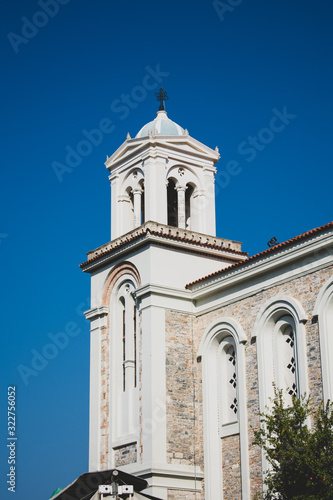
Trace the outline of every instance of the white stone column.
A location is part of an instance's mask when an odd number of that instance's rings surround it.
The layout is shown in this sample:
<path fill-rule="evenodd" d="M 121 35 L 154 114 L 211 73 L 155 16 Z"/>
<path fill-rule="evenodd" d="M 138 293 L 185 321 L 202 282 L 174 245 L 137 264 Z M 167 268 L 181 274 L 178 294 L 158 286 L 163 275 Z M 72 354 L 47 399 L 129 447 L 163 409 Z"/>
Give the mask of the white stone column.
<path fill-rule="evenodd" d="M 141 308 L 142 314 L 142 330 L 144 333 L 142 337 L 142 373 L 141 377 L 142 385 L 142 412 L 141 431 L 143 451 L 143 463 L 148 464 L 163 464 L 166 460 L 166 379 L 165 356 L 165 312 L 163 308 L 153 306 L 151 297 L 145 297 L 142 302 Z"/>
<path fill-rule="evenodd" d="M 202 190 L 197 190 L 192 196 L 191 219 L 191 230 L 203 233 L 205 233 L 206 226 L 205 225 L 205 217 L 206 201 L 204 193 Z"/>
<path fill-rule="evenodd" d="M 111 187 L 111 240 L 112 240 L 119 236 L 119 216 L 120 218 L 118 202 L 119 175 L 115 174 L 109 176 L 110 183 Z"/>
<path fill-rule="evenodd" d="M 134 226 L 135 228 L 140 226 L 141 224 L 141 198 L 142 192 L 143 192 L 141 188 L 137 188 L 132 190 L 133 195 L 134 213 Z"/>
<path fill-rule="evenodd" d="M 131 200 L 129 195 L 125 194 L 126 195 L 119 195 L 117 200 L 118 204 L 117 206 L 118 212 L 119 221 L 117 234 L 115 237 L 121 236 L 121 235 L 126 233 L 134 229 L 134 217 L 132 209 L 132 205 Z"/>
<path fill-rule="evenodd" d="M 204 216 L 205 222 L 203 232 L 207 234 L 215 236 L 216 234 L 215 209 L 215 189 L 214 172 L 210 169 L 203 168 L 203 172 L 204 176 L 205 194 L 205 206 L 204 210 L 205 218 Z"/>
<path fill-rule="evenodd" d="M 185 211 L 185 193 L 186 187 L 184 186 L 178 186 L 177 189 L 177 194 L 178 214 L 178 227 L 184 229 L 186 228 Z"/>
<path fill-rule="evenodd" d="M 108 306 L 100 306 L 92 309 L 84 313 L 85 317 L 91 322 L 91 327 L 90 331 L 91 335 L 90 350 L 90 399 L 89 432 L 89 471 L 101 470 L 101 422 L 102 418 L 101 401 L 101 395 L 102 379 L 101 375 L 102 367 L 102 356 L 101 337 L 107 326 Z"/>

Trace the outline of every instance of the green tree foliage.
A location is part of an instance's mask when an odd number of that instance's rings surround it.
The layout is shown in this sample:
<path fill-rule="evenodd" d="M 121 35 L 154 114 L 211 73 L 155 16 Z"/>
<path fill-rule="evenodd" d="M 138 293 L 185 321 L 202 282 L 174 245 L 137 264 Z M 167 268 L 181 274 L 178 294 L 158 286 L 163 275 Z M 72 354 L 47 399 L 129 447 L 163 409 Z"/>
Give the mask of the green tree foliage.
<path fill-rule="evenodd" d="M 275 389 L 275 397 L 272 401 L 271 410 L 261 414 L 261 429 L 255 432 L 254 444 L 262 447 L 270 467 L 265 475 L 264 482 L 267 488 L 261 498 L 265 500 L 333 500 L 333 404 L 329 402 L 324 406 L 315 409 L 308 398 L 293 398 L 291 407 L 286 407 L 282 391 Z M 312 424 L 309 429 L 309 420 Z"/>

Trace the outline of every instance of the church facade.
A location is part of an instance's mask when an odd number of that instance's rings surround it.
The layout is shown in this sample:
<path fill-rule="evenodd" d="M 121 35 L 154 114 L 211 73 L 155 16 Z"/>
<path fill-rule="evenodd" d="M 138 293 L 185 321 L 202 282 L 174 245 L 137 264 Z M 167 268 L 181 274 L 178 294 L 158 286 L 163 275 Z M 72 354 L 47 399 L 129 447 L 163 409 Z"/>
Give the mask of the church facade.
<path fill-rule="evenodd" d="M 259 448 L 252 446 L 253 433 L 259 424 L 259 412 L 263 411 L 273 393 L 273 383 L 286 390 L 287 396 L 309 394 L 317 401 L 333 399 L 333 366 L 329 363 L 333 353 L 333 222 L 250 257 L 244 253 L 239 242 L 215 237 L 214 177 L 219 154 L 190 136 L 188 132 L 169 119 L 162 105 L 155 119 L 143 127 L 133 140 L 130 136 L 106 162 L 111 186 L 111 241 L 89 253 L 81 269 L 91 275 L 91 309 L 84 314 L 91 323 L 90 400 L 90 432 L 89 471 L 117 468 L 148 480 L 150 494 L 162 499 L 251 499 L 262 487 L 262 475 L 266 465 Z"/>

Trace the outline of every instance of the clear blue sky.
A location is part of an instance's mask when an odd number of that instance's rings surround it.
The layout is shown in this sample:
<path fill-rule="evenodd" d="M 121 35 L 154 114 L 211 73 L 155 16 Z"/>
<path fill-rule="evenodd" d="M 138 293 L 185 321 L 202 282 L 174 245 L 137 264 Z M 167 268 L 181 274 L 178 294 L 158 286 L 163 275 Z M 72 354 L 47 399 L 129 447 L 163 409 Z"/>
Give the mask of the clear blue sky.
<path fill-rule="evenodd" d="M 110 190 L 104 162 L 125 139 L 128 131 L 133 137 L 144 123 L 154 119 L 157 108 L 154 94 L 160 86 L 159 77 L 146 77 L 153 70 L 163 74 L 163 84 L 170 98 L 166 105 L 169 117 L 188 130 L 193 137 L 213 148 L 220 147 L 217 205 L 217 232 L 219 236 L 242 241 L 244 250 L 254 254 L 267 248 L 267 241 L 273 236 L 282 241 L 332 220 L 332 43 L 333 5 L 331 0 L 256 0 L 230 1 L 228 10 L 215 9 L 213 2 L 204 0 L 136 1 L 132 0 L 114 1 L 63 0 L 47 14 L 40 14 L 42 1 L 18 0 L 1 3 L 1 110 L 1 202 L 0 251 L 2 266 L 1 335 L 1 448 L 0 453 L 1 499 L 25 499 L 46 500 L 55 488 L 65 486 L 88 469 L 89 325 L 80 312 L 89 308 L 89 277 L 80 271 L 78 264 L 85 260 L 85 252 L 110 240 Z M 14 384 L 17 391 L 17 494 L 7 492 L 7 386 Z M 47 364 L 28 376 L 26 386 L 17 369 L 23 365 L 31 369 L 33 356 L 42 352 L 53 336 L 66 328 L 76 334 L 68 342 Z M 84 151 L 85 134 L 101 126 L 101 121 L 107 132 L 95 136 L 95 145 Z M 76 158 L 77 165 L 68 172 L 67 147 L 87 153 Z M 53 167 L 55 162 L 67 166 L 60 183 Z M 129 96 L 128 104 L 119 102 Z M 281 113 L 284 120 L 273 118 Z"/>

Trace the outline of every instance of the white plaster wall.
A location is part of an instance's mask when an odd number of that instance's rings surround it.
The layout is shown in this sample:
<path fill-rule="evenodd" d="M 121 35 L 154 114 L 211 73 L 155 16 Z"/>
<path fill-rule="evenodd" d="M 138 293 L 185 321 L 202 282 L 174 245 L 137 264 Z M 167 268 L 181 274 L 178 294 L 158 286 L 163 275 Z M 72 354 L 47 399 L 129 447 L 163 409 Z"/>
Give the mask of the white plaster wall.
<path fill-rule="evenodd" d="M 141 305 L 142 317 L 142 392 L 142 429 L 143 463 L 151 462 L 162 463 L 166 461 L 166 405 L 165 352 L 165 314 L 163 309 L 157 307 L 151 306 L 149 298 L 143 300 Z"/>
<path fill-rule="evenodd" d="M 97 271 L 92 275 L 91 282 L 91 291 L 92 305 L 100 305 L 105 281 L 112 267 L 119 262 L 128 261 L 132 263 L 138 269 L 141 279 L 141 286 L 149 283 L 177 288 L 184 289 L 186 284 L 196 279 L 221 269 L 230 265 L 230 262 L 197 253 L 192 254 L 183 250 L 181 242 L 179 247 L 171 247 L 153 246 L 135 251 L 131 256 L 127 255 L 115 262 L 110 267 Z"/>

